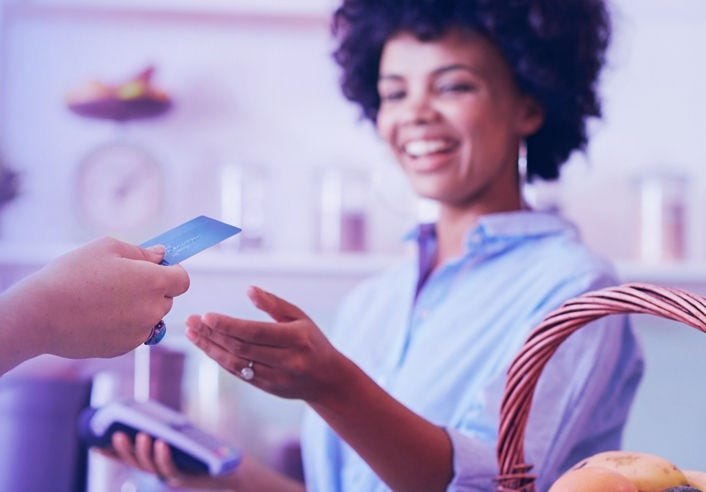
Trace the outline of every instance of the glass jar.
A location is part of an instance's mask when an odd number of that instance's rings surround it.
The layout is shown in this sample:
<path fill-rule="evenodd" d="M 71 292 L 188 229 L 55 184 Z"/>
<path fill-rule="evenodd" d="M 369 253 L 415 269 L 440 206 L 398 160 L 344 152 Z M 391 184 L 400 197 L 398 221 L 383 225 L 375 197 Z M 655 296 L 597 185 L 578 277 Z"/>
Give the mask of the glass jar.
<path fill-rule="evenodd" d="M 362 252 L 368 250 L 368 210 L 371 186 L 369 177 L 363 170 L 332 168 L 321 172 L 319 178 L 319 198 L 318 203 L 319 209 L 318 246 L 320 251 L 329 252 Z"/>
<path fill-rule="evenodd" d="M 261 250 L 267 248 L 266 225 L 268 172 L 264 166 L 254 165 L 229 164 L 221 167 L 220 178 L 221 200 L 221 217 L 226 222 L 240 227 L 243 231 L 235 236 L 232 242 L 238 250 Z"/>
<path fill-rule="evenodd" d="M 675 174 L 657 174 L 644 176 L 639 179 L 639 256 L 641 260 L 649 262 L 684 260 L 686 254 L 687 179 L 683 176 Z"/>

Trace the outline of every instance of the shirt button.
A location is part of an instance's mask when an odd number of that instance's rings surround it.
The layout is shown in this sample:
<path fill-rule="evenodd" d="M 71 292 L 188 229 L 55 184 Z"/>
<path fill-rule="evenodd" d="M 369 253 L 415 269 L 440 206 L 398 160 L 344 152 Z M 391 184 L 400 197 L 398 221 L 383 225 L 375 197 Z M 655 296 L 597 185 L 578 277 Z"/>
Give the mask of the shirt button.
<path fill-rule="evenodd" d="M 421 309 L 418 315 L 421 320 L 426 320 L 429 316 L 431 314 L 429 309 Z"/>

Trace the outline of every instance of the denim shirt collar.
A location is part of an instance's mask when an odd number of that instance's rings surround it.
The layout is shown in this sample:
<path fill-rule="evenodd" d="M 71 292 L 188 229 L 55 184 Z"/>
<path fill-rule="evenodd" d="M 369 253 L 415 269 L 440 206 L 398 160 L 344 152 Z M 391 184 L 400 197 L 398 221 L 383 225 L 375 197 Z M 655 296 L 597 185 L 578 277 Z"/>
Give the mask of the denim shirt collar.
<path fill-rule="evenodd" d="M 469 231 L 466 237 L 466 250 L 464 255 L 455 261 L 463 261 L 471 257 L 495 255 L 527 239 L 570 231 L 575 234 L 578 233 L 571 223 L 555 214 L 523 210 L 519 211 L 490 214 L 481 217 L 475 227 Z M 434 223 L 424 223 L 419 225 L 407 235 L 407 239 L 416 240 L 418 247 L 418 277 L 415 297 L 417 296 L 432 270 L 436 255 L 437 244 L 436 235 L 436 227 Z"/>
<path fill-rule="evenodd" d="M 510 212 L 495 213 L 482 216 L 475 227 L 466 234 L 466 242 L 468 249 L 476 249 L 479 245 L 497 241 L 508 242 L 570 231 L 574 234 L 579 234 L 574 225 L 564 218 L 554 213 L 521 210 Z M 436 238 L 436 223 L 423 223 L 416 226 L 405 236 L 405 240 L 413 240 L 420 244 Z"/>

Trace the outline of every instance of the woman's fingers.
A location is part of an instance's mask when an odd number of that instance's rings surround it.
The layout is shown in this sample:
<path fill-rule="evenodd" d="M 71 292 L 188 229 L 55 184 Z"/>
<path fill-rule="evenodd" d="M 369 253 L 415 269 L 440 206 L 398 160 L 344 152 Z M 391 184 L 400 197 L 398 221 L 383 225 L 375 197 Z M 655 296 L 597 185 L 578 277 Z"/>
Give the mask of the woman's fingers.
<path fill-rule="evenodd" d="M 135 439 L 135 454 L 141 469 L 150 473 L 158 475 L 159 474 L 156 466 L 154 462 L 153 451 L 153 444 L 152 439 L 149 435 L 142 433 L 138 433 Z"/>
<path fill-rule="evenodd" d="M 250 286 L 246 293 L 256 307 L 265 312 L 274 320 L 278 322 L 284 322 L 293 321 L 299 319 L 307 319 L 308 317 L 303 311 L 296 306 L 273 294 L 265 291 L 255 286 Z"/>
<path fill-rule="evenodd" d="M 112 435 L 111 443 L 116 457 L 127 464 L 135 468 L 142 469 L 137 459 L 133 449 L 133 443 L 127 434 L 121 432 L 117 432 Z"/>
<path fill-rule="evenodd" d="M 337 353 L 317 326 L 306 314 L 297 307 L 256 287 L 250 287 L 248 294 L 256 306 L 269 314 L 276 321 L 268 322 L 247 320 L 216 313 L 208 313 L 202 316 L 191 315 L 186 321 L 186 335 L 189 340 L 227 371 L 239 378 L 268 392 L 287 398 L 304 398 L 317 393 Z"/>
<path fill-rule="evenodd" d="M 154 458 L 158 474 L 169 486 L 178 487 L 182 485 L 184 480 L 181 474 L 174 463 L 171 454 L 171 450 L 166 442 L 157 440 L 154 444 Z"/>
<path fill-rule="evenodd" d="M 103 455 L 119 459 L 131 467 L 156 475 L 171 486 L 178 486 L 182 484 L 183 478 L 173 462 L 168 444 L 163 441 L 157 440 L 153 441 L 151 437 L 144 433 L 138 433 L 133 444 L 129 436 L 122 432 L 118 432 L 113 435 L 112 440 L 113 451 L 102 452 Z"/>
<path fill-rule="evenodd" d="M 257 362 L 261 369 L 270 367 L 268 361 L 273 359 L 272 351 L 275 349 L 256 346 L 245 344 L 237 340 L 209 331 L 205 333 L 190 326 L 185 331 L 187 338 L 207 355 L 230 373 L 240 376 L 243 368 L 251 361 Z"/>
<path fill-rule="evenodd" d="M 276 296 L 256 287 L 249 287 L 248 295 L 256 306 L 270 315 L 275 322 L 270 322 L 241 319 L 218 313 L 208 313 L 200 317 L 191 315 L 186 322 L 190 330 L 204 337 L 210 338 L 226 348 L 230 348 L 229 339 L 236 339 L 249 344 L 277 347 L 290 347 L 299 335 L 295 322 L 300 321 L 311 322 L 310 318 L 299 308 Z"/>
<path fill-rule="evenodd" d="M 239 371 L 236 366 L 236 361 L 237 357 L 230 353 L 227 349 L 213 341 L 212 339 L 198 331 L 188 327 L 185 333 L 188 339 L 200 349 L 209 357 L 214 360 L 225 369 L 232 373 L 235 373 Z"/>
<path fill-rule="evenodd" d="M 202 335 L 220 342 L 233 339 L 253 345 L 259 345 L 271 347 L 286 347 L 292 345 L 292 337 L 296 337 L 296 332 L 291 323 L 285 323 L 269 322 L 241 319 L 218 313 L 208 313 L 203 315 L 199 323 L 192 326 L 193 330 L 198 332 Z"/>
<path fill-rule="evenodd" d="M 291 344 L 290 337 L 283 336 L 279 327 L 271 326 L 258 329 L 268 332 L 279 332 L 281 335 L 272 335 L 274 333 L 255 335 L 252 327 L 247 331 L 251 334 L 247 337 L 241 335 L 241 327 L 244 321 L 231 319 L 226 320 L 228 326 L 218 321 L 218 329 L 211 328 L 205 321 L 189 319 L 187 323 L 187 337 L 203 349 L 207 349 L 212 345 L 211 349 L 217 352 L 223 350 L 236 356 L 250 360 L 252 359 L 269 364 L 273 361 L 271 353 L 281 351 L 282 348 Z M 264 341 L 270 343 L 262 343 Z M 251 341 L 258 340 L 259 342 Z"/>

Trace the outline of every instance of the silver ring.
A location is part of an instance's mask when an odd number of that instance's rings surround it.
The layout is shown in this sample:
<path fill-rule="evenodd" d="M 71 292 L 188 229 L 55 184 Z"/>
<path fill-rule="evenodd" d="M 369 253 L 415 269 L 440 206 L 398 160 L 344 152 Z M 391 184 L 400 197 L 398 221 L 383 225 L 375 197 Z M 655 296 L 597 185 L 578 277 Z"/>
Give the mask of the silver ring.
<path fill-rule="evenodd" d="M 255 373 L 253 367 L 254 363 L 251 359 L 246 367 L 243 367 L 240 372 L 241 377 L 245 380 L 249 381 L 253 379 L 255 375 Z"/>

